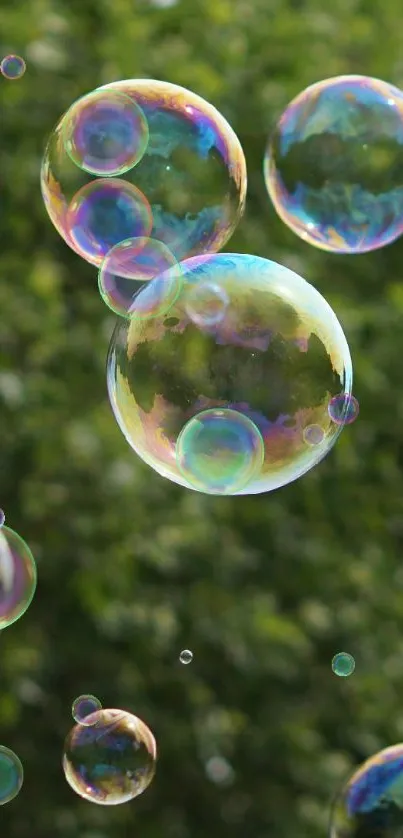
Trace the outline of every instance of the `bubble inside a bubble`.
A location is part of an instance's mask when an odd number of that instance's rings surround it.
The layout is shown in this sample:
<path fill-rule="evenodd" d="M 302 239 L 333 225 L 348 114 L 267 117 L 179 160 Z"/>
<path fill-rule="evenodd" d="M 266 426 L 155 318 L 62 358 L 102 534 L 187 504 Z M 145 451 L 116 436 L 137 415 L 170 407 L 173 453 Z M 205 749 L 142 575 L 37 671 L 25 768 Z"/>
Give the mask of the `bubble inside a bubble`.
<path fill-rule="evenodd" d="M 0 746 L 0 805 L 6 804 L 16 797 L 22 787 L 24 774 L 22 764 L 20 760 L 14 752 L 4 746 Z"/>
<path fill-rule="evenodd" d="M 220 322 L 224 316 L 229 303 L 228 298 L 224 290 L 220 285 L 210 282 L 206 282 L 195 285 L 187 295 L 186 308 L 189 317 L 197 324 L 213 325 Z"/>
<path fill-rule="evenodd" d="M 3 629 L 18 620 L 25 612 L 29 606 L 35 593 L 37 578 L 35 561 L 29 548 L 22 538 L 7 526 L 3 525 L 0 530 L 0 629 Z"/>
<path fill-rule="evenodd" d="M 72 705 L 72 714 L 76 723 L 86 725 L 88 720 L 91 716 L 94 713 L 98 710 L 102 709 L 102 705 L 98 698 L 90 694 L 84 694 L 75 699 Z"/>

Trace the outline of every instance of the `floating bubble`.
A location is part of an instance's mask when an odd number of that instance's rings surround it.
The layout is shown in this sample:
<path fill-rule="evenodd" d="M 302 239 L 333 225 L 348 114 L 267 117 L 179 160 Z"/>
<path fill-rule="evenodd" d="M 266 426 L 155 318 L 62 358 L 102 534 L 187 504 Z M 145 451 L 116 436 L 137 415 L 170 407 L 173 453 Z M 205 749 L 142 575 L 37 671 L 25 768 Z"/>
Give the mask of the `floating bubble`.
<path fill-rule="evenodd" d="M 332 660 L 332 669 L 335 674 L 342 677 L 346 677 L 350 675 L 354 672 L 355 666 L 355 661 L 352 655 L 348 653 L 342 652 L 335 655 Z"/>
<path fill-rule="evenodd" d="M 0 746 L 0 805 L 6 804 L 17 796 L 23 784 L 24 773 L 22 764 L 17 755 L 11 750 L 4 746 Z"/>
<path fill-rule="evenodd" d="M 104 179 L 99 178 L 84 186 L 74 197 L 68 209 L 66 219 L 68 230 L 77 252 L 85 258 L 89 257 L 101 264 L 106 255 L 115 245 L 131 236 L 148 236 L 152 226 L 151 208 L 145 197 L 136 187 L 121 179 Z"/>
<path fill-rule="evenodd" d="M 162 288 L 156 279 L 141 288 L 131 306 L 131 320 L 119 320 L 111 340 L 107 366 L 108 392 L 115 416 L 128 442 L 141 458 L 161 475 L 188 488 L 195 488 L 181 472 L 177 455 L 180 433 L 205 410 L 231 410 L 245 418 L 248 428 L 257 429 L 264 444 L 264 458 L 260 470 L 238 494 L 253 494 L 273 490 L 298 478 L 318 463 L 329 451 L 343 429 L 330 420 L 328 405 L 335 394 L 351 392 L 352 380 L 351 358 L 343 331 L 333 311 L 316 289 L 290 270 L 263 258 L 241 254 L 221 253 L 182 261 L 183 283 L 175 301 L 164 314 L 152 317 L 153 309 L 158 310 Z M 219 286 L 229 300 L 223 319 L 213 325 L 196 323 L 187 315 L 188 299 L 196 285 L 207 281 Z M 325 431 L 322 442 L 314 446 L 307 446 L 302 431 L 309 425 L 318 425 Z M 147 319 L 135 316 L 143 304 L 148 313 Z"/>
<path fill-rule="evenodd" d="M 74 726 L 66 738 L 63 759 L 63 767 L 67 781 L 75 792 L 86 800 L 102 805 L 115 805 L 127 802 L 143 793 L 154 777 L 156 766 L 156 743 L 153 735 L 145 723 L 130 713 L 116 709 L 103 709 L 95 712 L 86 718 L 86 724 Z"/>
<path fill-rule="evenodd" d="M 0 631 L 13 623 L 21 617 L 29 607 L 35 593 L 37 578 L 35 562 L 31 552 L 27 545 L 19 535 L 5 525 L 0 528 Z"/>
<path fill-rule="evenodd" d="M 179 470 L 187 482 L 194 488 L 202 492 L 212 494 L 233 494 L 243 489 L 260 474 L 264 460 L 264 441 L 258 428 L 248 416 L 237 410 L 225 408 L 213 408 L 201 412 L 192 417 L 181 430 L 177 440 L 176 453 Z"/>
<path fill-rule="evenodd" d="M 398 744 L 380 751 L 366 761 L 356 770 L 338 795 L 333 808 L 330 827 L 330 838 L 392 838 L 400 838 L 403 822 L 403 744 Z"/>
<path fill-rule="evenodd" d="M 182 664 L 187 665 L 191 663 L 193 659 L 193 654 L 190 650 L 186 649 L 182 650 L 180 654 L 179 659 Z"/>
<path fill-rule="evenodd" d="M 324 437 L 325 433 L 324 429 L 318 425 L 312 424 L 314 425 L 309 425 L 304 429 L 303 434 L 304 441 L 309 445 L 315 446 L 323 442 Z"/>
<path fill-rule="evenodd" d="M 298 235 L 310 244 L 322 249 L 339 253 L 360 253 L 382 247 L 398 238 L 403 232 L 403 96 L 400 90 L 383 81 L 365 76 L 350 75 L 326 79 L 307 88 L 290 103 L 282 115 L 267 146 L 264 163 L 265 180 L 269 195 L 280 218 Z"/>
<path fill-rule="evenodd" d="M 330 400 L 328 410 L 331 420 L 338 425 L 345 425 L 350 424 L 355 421 L 359 413 L 359 404 L 356 398 L 350 394 L 342 393 L 337 395 Z"/>
<path fill-rule="evenodd" d="M 108 91 L 97 90 L 74 103 L 67 113 L 62 125 L 62 131 L 65 148 L 73 163 L 88 173 L 104 177 L 110 175 L 119 176 L 128 171 L 140 161 L 144 154 L 148 143 L 149 134 L 147 121 L 143 112 L 133 99 L 123 93 L 112 90 Z"/>
<path fill-rule="evenodd" d="M 196 284 L 188 296 L 187 303 L 187 314 L 197 325 L 213 325 L 220 322 L 224 315 L 229 302 L 225 290 L 216 284 L 209 282 Z"/>
<path fill-rule="evenodd" d="M 76 723 L 84 725 L 88 724 L 87 720 L 91 717 L 91 723 L 93 723 L 93 714 L 97 711 L 102 709 L 102 705 L 98 698 L 90 694 L 80 696 L 75 699 L 72 705 L 72 715 Z"/>
<path fill-rule="evenodd" d="M 46 207 L 53 224 L 71 248 L 92 264 L 100 266 L 100 254 L 105 255 L 103 244 L 105 240 L 113 239 L 111 246 L 127 238 L 148 234 L 166 245 L 178 261 L 190 256 L 220 250 L 231 236 L 243 212 L 246 194 L 246 163 L 239 140 L 226 120 L 213 106 L 191 91 L 167 82 L 146 79 L 114 82 L 84 96 L 61 118 L 50 136 L 41 168 L 41 188 Z M 148 142 L 141 160 L 123 175 L 128 186 L 136 187 L 151 207 L 153 223 L 152 231 L 140 233 L 135 218 L 133 226 L 126 222 L 123 230 L 115 228 L 111 233 L 105 217 L 103 225 L 93 232 L 92 246 L 84 248 L 70 235 L 68 209 L 76 194 L 93 182 L 91 174 L 82 170 L 82 137 L 77 144 L 79 165 L 75 164 L 66 150 L 64 136 L 71 132 L 71 115 L 75 108 L 81 113 L 90 113 L 97 96 L 126 96 L 143 112 L 148 128 Z M 108 135 L 114 131 L 108 127 Z M 108 220 L 113 224 L 113 216 Z"/>
<path fill-rule="evenodd" d="M 12 54 L 3 58 L 0 64 L 0 71 L 3 76 L 9 80 L 15 80 L 21 78 L 24 74 L 26 70 L 26 65 L 24 59 L 17 55 Z"/>
<path fill-rule="evenodd" d="M 1 508 L 0 510 L 0 527 L 2 527 L 4 525 L 5 521 L 5 514 L 3 510 Z"/>
<path fill-rule="evenodd" d="M 128 239 L 117 244 L 107 254 L 99 271 L 98 283 L 101 296 L 108 307 L 120 316 L 128 317 L 135 295 L 146 282 L 158 277 L 165 285 L 164 293 L 160 302 L 169 308 L 179 292 L 182 280 L 182 273 L 180 265 L 165 244 L 155 239 L 144 237 L 137 237 Z"/>

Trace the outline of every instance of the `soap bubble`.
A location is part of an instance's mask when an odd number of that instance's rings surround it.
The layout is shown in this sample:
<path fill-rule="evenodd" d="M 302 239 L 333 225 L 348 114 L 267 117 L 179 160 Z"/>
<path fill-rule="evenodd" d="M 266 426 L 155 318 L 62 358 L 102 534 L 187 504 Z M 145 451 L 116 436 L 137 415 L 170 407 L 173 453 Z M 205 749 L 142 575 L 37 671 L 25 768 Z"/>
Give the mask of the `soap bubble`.
<path fill-rule="evenodd" d="M 21 762 L 16 754 L 11 750 L 4 746 L 0 746 L 0 805 L 6 804 L 17 796 L 22 786 L 24 774 Z"/>
<path fill-rule="evenodd" d="M 357 75 L 330 78 L 312 85 L 297 96 L 284 111 L 267 146 L 264 163 L 265 180 L 269 195 L 280 218 L 298 235 L 310 244 L 322 249 L 339 253 L 357 253 L 374 250 L 393 241 L 403 233 L 403 93 L 392 85 L 374 78 Z"/>
<path fill-rule="evenodd" d="M 102 705 L 98 698 L 89 694 L 81 695 L 75 699 L 72 705 L 72 715 L 76 723 L 86 725 L 88 724 L 88 718 L 91 717 L 91 723 L 93 723 L 93 719 L 92 714 L 101 709 L 102 709 Z"/>
<path fill-rule="evenodd" d="M 130 236 L 148 236 L 152 226 L 151 208 L 144 195 L 133 185 L 121 179 L 100 178 L 90 182 L 76 193 L 67 211 L 66 219 L 70 237 L 77 252 L 86 259 L 90 257 L 101 263 L 109 251 L 118 243 Z"/>
<path fill-rule="evenodd" d="M 98 282 L 101 295 L 108 307 L 120 316 L 128 317 L 134 295 L 144 284 L 152 279 L 159 277 L 165 282 L 164 302 L 169 308 L 179 292 L 182 279 L 181 267 L 167 246 L 155 239 L 144 237 L 138 237 L 125 240 L 114 246 L 107 254 L 100 268 Z"/>
<path fill-rule="evenodd" d="M 350 394 L 341 393 L 332 398 L 329 403 L 328 410 L 331 420 L 338 425 L 345 425 L 350 424 L 355 421 L 359 413 L 359 404 L 356 398 Z"/>
<path fill-rule="evenodd" d="M 149 134 L 147 121 L 143 112 L 133 99 L 123 93 L 112 90 L 108 91 L 96 90 L 92 94 L 82 97 L 71 106 L 63 121 L 62 132 L 65 148 L 74 164 L 88 173 L 105 177 L 109 175 L 119 176 L 128 171 L 140 161 L 147 147 Z"/>
<path fill-rule="evenodd" d="M 127 802 L 143 793 L 154 777 L 156 765 L 156 743 L 153 735 L 145 723 L 130 713 L 116 709 L 103 709 L 95 712 L 86 718 L 86 724 L 74 726 L 66 738 L 63 759 L 63 767 L 67 781 L 75 792 L 86 800 L 102 805 L 115 805 Z"/>
<path fill-rule="evenodd" d="M 0 630 L 10 625 L 20 618 L 28 608 L 34 596 L 37 578 L 35 562 L 31 552 L 27 545 L 19 535 L 5 525 L 0 528 Z"/>
<path fill-rule="evenodd" d="M 196 284 L 188 296 L 187 303 L 187 313 L 193 322 L 199 325 L 213 325 L 220 322 L 224 315 L 229 302 L 225 290 L 216 284 L 209 282 Z"/>
<path fill-rule="evenodd" d="M 355 666 L 355 661 L 352 655 L 348 653 L 342 652 L 335 655 L 332 660 L 332 669 L 335 674 L 342 677 L 346 677 L 350 675 L 354 672 Z"/>
<path fill-rule="evenodd" d="M 192 417 L 182 429 L 178 437 L 176 448 L 176 456 L 179 469 L 184 478 L 193 488 L 205 493 L 216 494 L 233 494 L 244 488 L 256 477 L 260 476 L 264 459 L 264 441 L 258 428 L 248 416 L 237 410 L 225 408 L 213 408 L 201 412 Z"/>
<path fill-rule="evenodd" d="M 0 64 L 0 71 L 3 76 L 9 80 L 15 80 L 21 78 L 24 74 L 26 70 L 26 65 L 24 59 L 17 55 L 12 54 L 3 58 Z"/>
<path fill-rule="evenodd" d="M 403 744 L 400 743 L 380 751 L 366 761 L 356 770 L 338 795 L 333 808 L 330 827 L 330 838 L 400 838 L 403 822 Z"/>
<path fill-rule="evenodd" d="M 144 79 L 121 81 L 106 85 L 80 99 L 71 107 L 86 110 L 98 95 L 120 95 L 130 98 L 141 110 L 147 122 L 148 142 L 141 160 L 124 175 L 124 183 L 141 193 L 152 209 L 152 229 L 139 233 L 135 221 L 131 227 L 129 218 L 121 230 L 113 215 L 93 232 L 92 246 L 83 248 L 70 233 L 70 219 L 68 209 L 75 195 L 95 181 L 81 166 L 81 151 L 78 156 L 80 165 L 75 165 L 65 148 L 64 135 L 70 133 L 72 109 L 62 116 L 49 139 L 41 170 L 41 187 L 46 208 L 55 227 L 71 248 L 89 262 L 99 267 L 105 255 L 103 241 L 113 238 L 112 246 L 129 237 L 148 235 L 166 245 L 178 261 L 193 255 L 220 250 L 231 236 L 243 212 L 246 194 L 246 164 L 239 140 L 226 120 L 215 108 L 195 93 L 168 82 Z"/>
<path fill-rule="evenodd" d="M 229 409 L 243 415 L 257 445 L 256 428 L 264 444 L 264 460 L 260 470 L 238 494 L 253 494 L 273 490 L 298 478 L 314 466 L 327 454 L 343 429 L 330 420 L 328 407 L 331 397 L 341 392 L 350 393 L 352 384 L 351 358 L 343 331 L 332 309 L 316 289 L 290 270 L 263 258 L 242 254 L 221 253 L 182 261 L 183 284 L 176 300 L 165 314 L 153 317 L 153 309 L 158 309 L 161 290 L 157 279 L 141 288 L 131 306 L 131 320 L 119 319 L 110 343 L 107 366 L 108 393 L 115 416 L 128 442 L 141 458 L 161 475 L 188 488 L 195 488 L 182 474 L 178 464 L 178 438 L 188 422 L 206 410 Z M 221 321 L 212 325 L 195 323 L 187 314 L 187 302 L 196 284 L 207 281 L 219 286 L 230 301 Z M 314 423 L 324 429 L 323 441 L 315 446 L 307 446 L 303 435 L 304 429 Z M 144 309 L 150 316 L 137 317 L 137 309 Z"/>
<path fill-rule="evenodd" d="M 324 440 L 325 434 L 325 430 L 318 425 L 312 424 L 314 425 L 309 425 L 304 429 L 303 434 L 304 440 L 307 444 L 312 446 L 320 444 Z"/>
<path fill-rule="evenodd" d="M 5 514 L 3 510 L 1 508 L 0 510 L 0 527 L 2 527 L 4 525 L 5 521 Z"/>
<path fill-rule="evenodd" d="M 193 659 L 193 654 L 190 650 L 186 649 L 182 650 L 180 654 L 179 659 L 182 664 L 187 665 L 191 663 Z"/>

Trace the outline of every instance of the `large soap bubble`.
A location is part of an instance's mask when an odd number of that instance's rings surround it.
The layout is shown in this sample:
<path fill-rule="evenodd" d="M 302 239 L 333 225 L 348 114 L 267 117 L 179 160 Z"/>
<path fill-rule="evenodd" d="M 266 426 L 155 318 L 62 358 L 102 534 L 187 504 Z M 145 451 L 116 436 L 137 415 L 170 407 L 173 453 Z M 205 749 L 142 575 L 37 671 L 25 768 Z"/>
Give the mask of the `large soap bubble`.
<path fill-rule="evenodd" d="M 167 246 L 177 260 L 197 254 L 220 250 L 232 234 L 243 212 L 246 193 L 246 164 L 239 140 L 225 118 L 210 104 L 196 94 L 176 85 L 157 80 L 127 80 L 109 84 L 81 98 L 62 116 L 51 135 L 44 156 L 41 172 L 41 188 L 46 207 L 53 224 L 69 245 L 89 262 L 99 267 L 105 254 L 101 243 L 108 241 L 111 247 L 130 237 L 149 235 Z M 140 232 L 132 211 L 102 212 L 91 245 L 81 249 L 79 230 L 71 236 L 69 208 L 95 179 L 83 169 L 83 160 L 86 167 L 104 174 L 117 172 L 129 188 L 135 187 L 145 206 L 151 205 L 152 230 Z M 127 148 L 134 138 L 141 143 L 138 157 Z M 127 172 L 123 163 L 127 157 L 136 163 Z M 100 141 L 97 113 L 102 116 L 103 135 Z M 132 101 L 138 110 L 132 115 L 127 101 Z M 116 146 L 116 161 L 110 156 Z M 94 130 L 98 144 L 94 151 Z M 83 147 L 88 139 L 89 150 Z M 109 128 L 108 116 L 113 125 Z M 139 108 L 142 116 L 138 121 Z"/>
<path fill-rule="evenodd" d="M 223 253 L 194 257 L 181 263 L 183 280 L 179 294 L 168 310 L 158 316 L 151 316 L 160 304 L 163 285 L 155 278 L 138 292 L 131 309 L 131 320 L 119 321 L 111 340 L 107 369 L 109 396 L 115 416 L 128 442 L 143 460 L 163 476 L 181 485 L 214 494 L 254 494 L 275 489 L 296 479 L 313 467 L 326 455 L 343 429 L 329 417 L 328 405 L 334 395 L 351 392 L 352 370 L 350 354 L 343 331 L 332 309 L 316 289 L 295 273 L 271 261 L 251 255 Z M 205 282 L 221 292 L 227 303 L 219 320 L 192 318 L 188 300 L 193 300 L 195 286 Z M 230 479 L 228 486 L 216 478 L 215 457 L 223 456 L 223 446 Z M 239 445 L 245 445 L 254 462 L 247 485 L 237 486 L 238 477 L 245 475 L 247 462 Z M 306 444 L 304 429 L 313 425 L 319 426 L 323 433 L 316 445 Z M 187 434 L 183 445 L 183 429 L 202 415 L 204 425 Z M 243 415 L 245 423 L 233 423 L 233 411 Z M 199 448 L 190 449 L 194 441 Z M 209 482 L 209 462 L 212 468 Z M 206 455 L 206 441 L 210 448 Z"/>
<path fill-rule="evenodd" d="M 382 750 L 367 760 L 353 774 L 336 799 L 331 816 L 330 838 L 401 838 L 403 824 L 403 744 L 399 744 Z"/>
<path fill-rule="evenodd" d="M 305 241 L 322 249 L 339 253 L 359 253 L 379 248 L 395 240 L 403 231 L 403 94 L 391 84 L 370 77 L 351 75 L 330 78 L 312 85 L 299 94 L 284 111 L 267 146 L 264 165 L 266 185 L 274 206 L 282 220 Z"/>
<path fill-rule="evenodd" d="M 157 753 L 156 744 L 153 734 L 144 722 L 130 713 L 117 709 L 101 709 L 85 717 L 85 723 L 74 726 L 66 738 L 63 757 L 63 767 L 67 781 L 76 793 L 88 801 L 103 805 L 115 805 L 127 802 L 140 795 L 150 784 L 155 774 Z"/>
<path fill-rule="evenodd" d="M 0 530 L 0 630 L 10 625 L 19 619 L 29 607 L 35 592 L 37 579 L 36 566 L 33 556 L 28 546 L 20 536 L 8 527 L 3 525 Z"/>

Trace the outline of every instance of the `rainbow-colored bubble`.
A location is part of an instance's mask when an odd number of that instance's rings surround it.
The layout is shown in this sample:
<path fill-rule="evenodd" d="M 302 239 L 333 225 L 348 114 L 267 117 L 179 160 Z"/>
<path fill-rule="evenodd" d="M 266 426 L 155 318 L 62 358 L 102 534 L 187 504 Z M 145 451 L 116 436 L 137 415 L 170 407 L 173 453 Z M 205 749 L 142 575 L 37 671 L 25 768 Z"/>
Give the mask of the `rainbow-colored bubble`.
<path fill-rule="evenodd" d="M 35 561 L 29 548 L 20 536 L 8 527 L 3 525 L 0 530 L 0 630 L 10 625 L 19 619 L 29 607 L 35 593 L 37 578 Z"/>
<path fill-rule="evenodd" d="M 98 698 L 90 694 L 79 695 L 73 702 L 72 707 L 72 714 L 74 721 L 78 724 L 88 724 L 87 719 L 97 711 L 102 709 L 102 705 Z"/>
<path fill-rule="evenodd" d="M 16 80 L 22 77 L 26 70 L 26 64 L 23 58 L 14 54 L 4 56 L 0 63 L 0 72 L 3 76 L 5 78 L 9 80 Z"/>
<path fill-rule="evenodd" d="M 403 93 L 392 85 L 375 78 L 357 75 L 347 75 L 326 79 L 310 86 L 293 99 L 281 116 L 267 146 L 264 162 L 265 181 L 269 195 L 280 218 L 298 235 L 308 243 L 324 250 L 340 253 L 360 253 L 383 247 L 398 238 L 403 233 Z"/>

